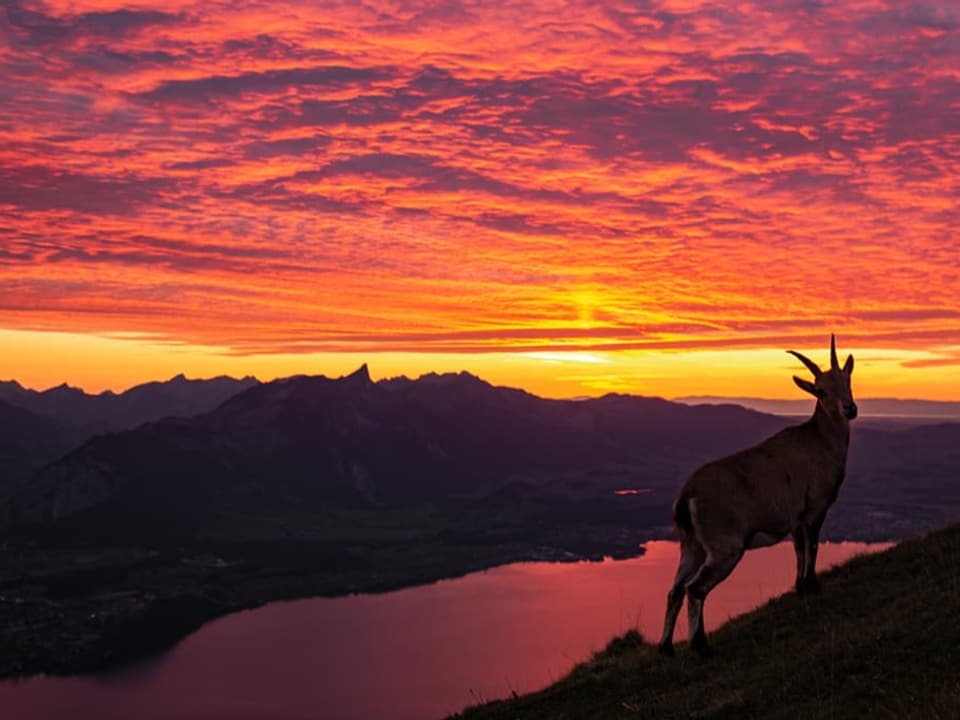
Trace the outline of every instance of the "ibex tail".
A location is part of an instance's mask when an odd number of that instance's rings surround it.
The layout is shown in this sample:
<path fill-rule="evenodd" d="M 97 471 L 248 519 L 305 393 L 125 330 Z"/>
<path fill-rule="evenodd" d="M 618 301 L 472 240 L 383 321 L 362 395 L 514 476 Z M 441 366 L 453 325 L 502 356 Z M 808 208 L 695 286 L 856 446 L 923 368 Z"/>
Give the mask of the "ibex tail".
<path fill-rule="evenodd" d="M 673 521 L 683 537 L 693 534 L 693 528 L 689 505 L 689 498 L 682 494 L 675 503 L 673 509 Z"/>

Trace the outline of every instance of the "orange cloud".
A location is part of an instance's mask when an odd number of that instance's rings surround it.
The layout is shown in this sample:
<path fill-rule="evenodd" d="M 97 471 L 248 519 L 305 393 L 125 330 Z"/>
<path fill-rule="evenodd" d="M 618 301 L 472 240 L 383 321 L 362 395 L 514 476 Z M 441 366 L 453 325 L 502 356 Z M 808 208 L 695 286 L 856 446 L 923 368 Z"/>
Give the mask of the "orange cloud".
<path fill-rule="evenodd" d="M 960 145 L 959 13 L 952 9 L 883 0 L 868 4 L 651 2 L 637 8 L 606 3 L 388 3 L 376 8 L 349 3 L 181 1 L 151 4 L 12 0 L 0 27 L 0 200 L 0 328 L 96 334 L 137 333 L 246 356 L 276 353 L 485 353 L 734 348 L 815 344 L 833 327 L 861 346 L 935 353 L 904 359 L 904 369 L 944 367 L 960 340 L 960 241 L 956 235 Z"/>

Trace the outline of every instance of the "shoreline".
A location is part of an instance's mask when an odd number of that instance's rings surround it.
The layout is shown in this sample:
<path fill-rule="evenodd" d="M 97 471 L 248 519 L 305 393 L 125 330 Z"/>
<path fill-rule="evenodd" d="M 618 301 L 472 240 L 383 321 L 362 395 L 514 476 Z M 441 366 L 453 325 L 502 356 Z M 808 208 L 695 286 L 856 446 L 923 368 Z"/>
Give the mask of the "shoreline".
<path fill-rule="evenodd" d="M 376 551 L 347 549 L 347 559 L 362 560 L 354 570 L 320 569 L 311 565 L 311 547 L 267 563 L 255 559 L 225 559 L 216 554 L 127 549 L 37 551 L 47 556 L 49 570 L 16 580 L 7 576 L 0 579 L 0 682 L 42 676 L 86 675 L 109 671 L 160 654 L 211 621 L 238 611 L 252 610 L 275 601 L 385 593 L 451 579 L 517 562 L 596 562 L 608 557 L 617 560 L 644 555 L 643 543 L 654 538 L 644 537 L 631 548 L 623 543 L 601 544 L 586 552 L 542 545 L 440 546 L 389 547 Z M 396 562 L 400 554 L 408 561 L 404 567 Z"/>
<path fill-rule="evenodd" d="M 274 546 L 246 548 L 249 557 L 212 553 L 208 547 L 173 550 L 123 549 L 36 551 L 47 558 L 48 570 L 16 581 L 4 576 L 0 582 L 0 681 L 49 676 L 89 675 L 104 672 L 161 654 L 212 620 L 274 602 L 365 594 L 380 594 L 462 577 L 505 565 L 526 562 L 572 563 L 630 559 L 644 555 L 648 541 L 677 539 L 670 534 L 649 531 L 626 542 L 622 536 L 573 551 L 560 547 L 528 543 L 446 546 L 438 544 L 405 544 L 375 548 L 360 545 L 342 549 L 338 567 L 317 565 L 318 557 L 329 556 L 330 549 L 307 545 L 279 554 Z M 828 537 L 825 542 L 843 542 L 846 538 Z M 882 542 L 890 539 L 869 538 L 856 541 Z"/>

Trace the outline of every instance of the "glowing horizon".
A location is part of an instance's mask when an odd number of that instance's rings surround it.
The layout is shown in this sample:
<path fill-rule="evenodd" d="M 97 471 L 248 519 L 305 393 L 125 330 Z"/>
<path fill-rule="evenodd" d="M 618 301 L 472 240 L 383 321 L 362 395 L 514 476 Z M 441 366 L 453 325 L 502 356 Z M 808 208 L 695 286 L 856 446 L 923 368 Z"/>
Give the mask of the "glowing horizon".
<path fill-rule="evenodd" d="M 800 370 L 782 352 L 793 347 L 823 361 L 830 332 L 857 358 L 857 395 L 960 400 L 960 260 L 960 10 L 919 2 L 744 2 L 732 7 L 688 0 L 655 0 L 639 7 L 604 2 L 471 4 L 266 2 L 10 0 L 0 13 L 0 213 L 0 376 L 44 388 L 65 381 L 93 391 L 173 376 L 343 374 L 367 361 L 375 377 L 461 370 L 550 397 L 600 394 L 796 396 L 789 376 Z"/>
<path fill-rule="evenodd" d="M 791 375 L 805 375 L 806 369 L 779 350 L 705 350 L 598 353 L 489 353 L 468 355 L 449 353 L 412 355 L 400 353 L 355 354 L 351 353 L 237 356 L 218 348 L 46 332 L 0 331 L 0 343 L 9 349 L 0 359 L 0 380 L 16 380 L 26 387 L 42 390 L 65 383 L 95 393 L 107 390 L 119 392 L 145 382 L 169 379 L 181 373 L 192 379 L 228 375 L 238 378 L 251 375 L 263 382 L 299 374 L 343 376 L 366 364 L 374 381 L 402 375 L 413 377 L 432 372 L 470 372 L 493 384 L 521 388 L 540 396 L 561 398 L 594 396 L 615 392 L 671 398 L 699 395 L 769 399 L 810 399 L 792 385 Z M 852 351 L 858 358 L 854 384 L 857 398 L 884 398 L 960 400 L 960 384 L 954 374 L 941 375 L 935 363 L 925 374 L 926 383 L 907 383 L 901 375 L 904 362 L 923 367 L 932 360 L 927 352 L 908 353 L 906 361 L 902 351 L 882 349 L 861 353 L 858 349 L 841 347 L 841 355 Z M 826 348 L 798 347 L 825 367 L 828 361 Z M 62 352 L 79 353 L 86 361 L 65 371 Z"/>

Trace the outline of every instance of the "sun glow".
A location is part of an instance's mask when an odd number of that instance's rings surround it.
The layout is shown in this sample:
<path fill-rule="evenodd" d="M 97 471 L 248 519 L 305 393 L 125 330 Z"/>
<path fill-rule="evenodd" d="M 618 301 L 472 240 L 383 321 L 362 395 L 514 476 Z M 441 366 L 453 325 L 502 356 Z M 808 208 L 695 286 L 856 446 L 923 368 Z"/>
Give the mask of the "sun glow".
<path fill-rule="evenodd" d="M 612 362 L 611 358 L 601 355 L 584 352 L 532 352 L 528 353 L 522 353 L 521 356 L 532 358 L 554 364 L 572 363 L 577 364 L 608 364 Z"/>
<path fill-rule="evenodd" d="M 177 372 L 275 375 L 309 371 L 337 373 L 365 360 L 391 374 L 459 368 L 556 396 L 615 390 L 665 395 L 712 392 L 787 396 L 781 350 L 798 346 L 821 352 L 831 330 L 858 353 L 861 388 L 897 395 L 956 398 L 960 361 L 958 155 L 960 144 L 958 49 L 939 14 L 903 12 L 902 3 L 734 4 L 720 12 L 702 3 L 565 3 L 561 24 L 551 2 L 375 6 L 279 0 L 240 8 L 223 0 L 127 3 L 17 0 L 0 23 L 0 317 L 3 371 L 42 384 L 70 380 L 95 389 Z"/>
<path fill-rule="evenodd" d="M 305 352 L 237 355 L 222 347 L 195 345 L 144 338 L 121 338 L 69 333 L 0 330 L 0 379 L 16 379 L 27 386 L 42 389 L 66 382 L 95 393 L 107 389 L 119 391 L 140 383 L 185 373 L 190 377 L 210 377 L 224 373 L 238 377 L 254 375 L 263 381 L 302 373 L 344 376 L 366 362 L 374 380 L 402 375 L 414 377 L 430 372 L 470 372 L 494 384 L 522 388 L 547 397 L 581 397 L 617 392 L 674 397 L 690 395 L 748 396 L 766 398 L 799 397 L 790 376 L 807 372 L 780 349 L 619 351 L 602 353 L 553 351 L 518 353 Z M 932 352 L 889 349 L 868 350 L 840 345 L 840 353 L 853 352 L 858 360 L 853 384 L 858 397 L 924 397 L 960 400 L 960 378 L 951 364 L 940 364 L 941 356 Z M 825 365 L 827 361 L 827 348 L 799 346 L 799 350 Z"/>

